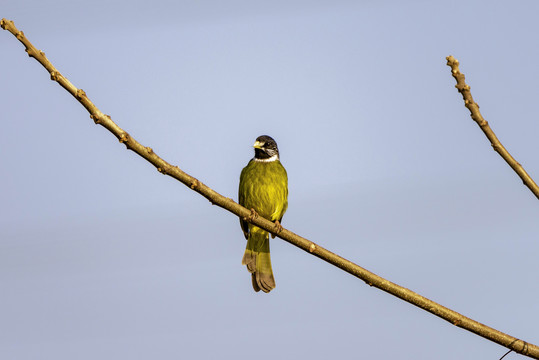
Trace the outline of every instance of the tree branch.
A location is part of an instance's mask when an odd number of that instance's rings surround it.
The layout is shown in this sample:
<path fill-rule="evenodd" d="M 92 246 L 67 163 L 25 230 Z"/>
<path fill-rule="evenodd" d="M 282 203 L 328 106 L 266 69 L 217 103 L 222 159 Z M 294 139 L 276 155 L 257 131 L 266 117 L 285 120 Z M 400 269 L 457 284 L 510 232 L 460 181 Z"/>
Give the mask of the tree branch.
<path fill-rule="evenodd" d="M 112 121 L 110 116 L 103 114 L 89 99 L 83 90 L 77 88 L 63 76 L 59 72 L 50 62 L 42 51 L 38 51 L 29 41 L 22 32 L 17 29 L 12 21 L 1 19 L 0 24 L 2 28 L 12 33 L 24 45 L 29 56 L 34 58 L 48 70 L 52 80 L 56 81 L 71 94 L 87 109 L 95 123 L 103 126 L 118 138 L 120 142 L 126 145 L 127 149 L 132 150 L 155 166 L 160 173 L 171 176 L 206 198 L 212 203 L 221 207 L 269 232 L 275 233 L 279 237 L 313 255 L 318 257 L 366 282 L 368 285 L 376 287 L 429 312 L 459 327 L 465 329 L 523 355 L 539 359 L 539 347 L 496 330 L 464 316 L 430 300 L 410 290 L 393 283 L 355 264 L 284 228 L 280 232 L 275 224 L 261 217 L 252 218 L 249 210 L 241 206 L 232 200 L 219 194 L 198 180 L 162 159 L 148 147 L 143 146 Z"/>
<path fill-rule="evenodd" d="M 450 55 L 451 56 L 446 57 L 448 67 L 451 67 L 451 72 L 457 83 L 455 86 L 462 95 L 465 105 L 468 109 L 472 118 L 479 126 L 491 143 L 493 148 L 509 165 L 519 176 L 523 182 L 534 194 L 539 199 L 539 187 L 523 168 L 511 155 L 500 142 L 486 120 L 482 116 L 479 110 L 479 105 L 474 102 L 470 89 L 470 86 L 465 83 L 465 75 L 459 71 L 459 61 Z"/>

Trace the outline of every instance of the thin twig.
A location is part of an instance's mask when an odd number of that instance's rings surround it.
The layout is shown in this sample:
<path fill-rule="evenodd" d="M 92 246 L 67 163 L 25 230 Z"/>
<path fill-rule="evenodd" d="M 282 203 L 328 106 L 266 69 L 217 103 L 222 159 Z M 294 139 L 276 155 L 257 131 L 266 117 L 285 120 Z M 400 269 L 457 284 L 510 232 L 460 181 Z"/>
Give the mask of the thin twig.
<path fill-rule="evenodd" d="M 230 199 L 219 194 L 195 178 L 180 170 L 177 166 L 173 166 L 155 154 L 151 148 L 143 146 L 113 122 L 109 116 L 102 113 L 88 98 L 84 91 L 75 87 L 51 64 L 42 51 L 38 51 L 16 27 L 12 21 L 2 19 L 0 23 L 2 28 L 11 32 L 24 45 L 29 56 L 33 57 L 45 67 L 51 75 L 51 79 L 57 82 L 71 94 L 87 109 L 95 123 L 103 126 L 116 136 L 128 149 L 135 152 L 155 166 L 160 173 L 171 176 L 208 199 L 212 203 L 223 208 L 269 232 L 274 232 L 275 227 L 274 223 L 261 217 L 251 217 L 251 212 Z M 539 347 L 496 330 L 464 316 L 430 300 L 410 290 L 393 283 L 351 262 L 284 228 L 276 235 L 296 246 L 353 275 L 364 281 L 369 285 L 376 287 L 427 311 L 457 326 L 472 332 L 521 354 L 534 358 L 539 359 Z"/>
<path fill-rule="evenodd" d="M 465 75 L 459 71 L 459 61 L 450 55 L 451 56 L 446 57 L 448 67 L 451 67 L 451 72 L 457 83 L 455 86 L 462 95 L 465 105 L 470 112 L 472 118 L 479 126 L 491 143 L 493 148 L 509 165 L 518 175 L 526 186 L 539 198 L 539 187 L 523 168 L 512 156 L 501 143 L 487 122 L 480 113 L 478 104 L 474 102 L 470 89 L 470 86 L 465 83 Z"/>
<path fill-rule="evenodd" d="M 501 360 L 506 356 L 514 350 L 510 350 L 506 352 L 499 360 Z"/>

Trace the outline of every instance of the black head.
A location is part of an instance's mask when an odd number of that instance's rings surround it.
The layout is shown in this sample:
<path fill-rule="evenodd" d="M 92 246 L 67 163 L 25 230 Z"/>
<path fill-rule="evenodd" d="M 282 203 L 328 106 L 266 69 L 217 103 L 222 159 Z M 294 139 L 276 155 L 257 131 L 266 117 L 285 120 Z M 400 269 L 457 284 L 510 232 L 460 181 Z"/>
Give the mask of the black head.
<path fill-rule="evenodd" d="M 255 159 L 262 160 L 266 160 L 276 156 L 277 160 L 279 157 L 279 153 L 277 145 L 274 139 L 266 135 L 262 135 L 257 138 L 253 146 L 255 149 Z"/>

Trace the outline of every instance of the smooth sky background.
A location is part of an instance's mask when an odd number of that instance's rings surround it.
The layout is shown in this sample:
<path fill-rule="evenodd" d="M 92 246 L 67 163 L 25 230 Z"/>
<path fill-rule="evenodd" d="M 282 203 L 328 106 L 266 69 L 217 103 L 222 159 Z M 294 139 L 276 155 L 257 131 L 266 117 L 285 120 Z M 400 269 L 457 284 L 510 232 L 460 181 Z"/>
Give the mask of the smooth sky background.
<path fill-rule="evenodd" d="M 474 319 L 532 343 L 539 344 L 539 202 L 493 149 L 465 108 L 444 58 L 452 53 L 459 61 L 476 102 L 503 144 L 537 181 L 539 177 L 539 76 L 537 43 L 539 2 L 533 1 L 109 1 L 17 1 L 0 2 L 0 17 L 10 18 L 72 83 L 85 90 L 91 100 L 138 141 L 227 197 L 237 198 L 238 175 L 253 154 L 252 145 L 257 135 L 268 134 L 276 138 L 289 178 L 289 208 L 282 225 L 380 275 Z M 507 350 L 374 288 L 279 239 L 272 240 L 272 261 L 278 287 L 269 294 L 253 293 L 248 271 L 241 264 L 245 242 L 236 217 L 210 203 L 180 183 L 162 175 L 90 119 L 85 109 L 24 52 L 24 47 L 8 31 L 0 31 L 0 359 L 319 359 L 354 358 L 377 359 L 499 359 Z"/>

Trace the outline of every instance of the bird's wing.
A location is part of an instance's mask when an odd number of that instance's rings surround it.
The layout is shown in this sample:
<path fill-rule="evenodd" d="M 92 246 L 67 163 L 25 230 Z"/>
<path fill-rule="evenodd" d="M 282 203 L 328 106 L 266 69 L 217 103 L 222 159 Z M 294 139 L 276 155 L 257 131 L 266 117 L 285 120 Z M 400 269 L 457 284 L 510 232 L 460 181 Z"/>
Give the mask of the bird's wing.
<path fill-rule="evenodd" d="M 241 174 L 240 178 L 240 182 L 238 198 L 238 202 L 241 206 L 245 206 L 245 194 L 242 188 L 244 173 L 244 169 Z M 248 224 L 250 224 L 246 221 L 244 221 L 240 216 L 240 225 L 244 234 L 246 240 L 248 239 L 249 233 L 249 228 Z"/>

